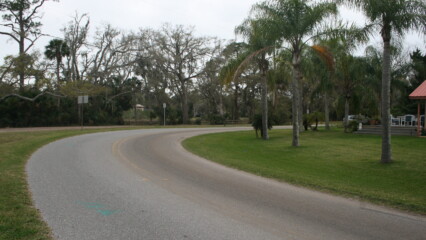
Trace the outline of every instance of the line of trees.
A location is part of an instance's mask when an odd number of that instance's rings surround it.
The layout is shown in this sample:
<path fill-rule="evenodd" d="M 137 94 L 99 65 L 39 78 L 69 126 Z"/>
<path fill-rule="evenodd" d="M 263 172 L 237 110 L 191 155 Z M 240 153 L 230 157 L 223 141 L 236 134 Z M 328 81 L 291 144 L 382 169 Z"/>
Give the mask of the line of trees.
<path fill-rule="evenodd" d="M 0 127 L 6 127 L 78 124 L 76 95 L 89 95 L 87 124 L 123 124 L 123 112 L 141 104 L 162 122 L 162 105 L 167 102 L 167 121 L 172 124 L 197 122 L 207 120 L 214 124 L 223 124 L 224 120 L 260 119 L 262 139 L 268 139 L 269 125 L 291 122 L 293 126 L 293 146 L 300 146 L 300 132 L 304 130 L 301 126 L 314 119 L 324 120 L 328 129 L 330 120 L 348 119 L 348 114 L 360 114 L 380 119 L 384 127 L 382 155 L 382 162 L 392 161 L 389 127 L 391 113 L 397 115 L 415 112 L 414 104 L 405 97 L 426 78 L 425 54 L 418 50 L 409 54 L 402 52 L 396 36 L 401 36 L 409 30 L 417 30 L 423 35 L 426 29 L 426 7 L 424 1 L 418 0 L 358 0 L 313 1 L 295 0 L 272 0 L 255 4 L 248 18 L 236 27 L 236 34 L 242 37 L 243 41 L 225 41 L 210 37 L 197 37 L 193 27 L 165 24 L 159 29 L 142 28 L 137 32 L 126 32 L 107 24 L 98 27 L 93 31 L 89 15 L 77 15 L 62 29 L 63 37 L 51 40 L 43 53 L 31 51 L 37 39 L 42 36 L 39 10 L 48 0 L 1 0 L 0 5 L 2 16 L 0 34 L 8 36 L 18 44 L 20 50 L 16 55 L 6 56 L 0 70 Z M 367 25 L 358 27 L 336 20 L 340 4 L 361 10 L 369 21 Z M 368 46 L 363 56 L 353 54 L 359 46 L 366 43 L 373 34 L 380 34 L 384 44 L 380 47 Z M 349 122 L 344 122 L 346 132 Z"/>

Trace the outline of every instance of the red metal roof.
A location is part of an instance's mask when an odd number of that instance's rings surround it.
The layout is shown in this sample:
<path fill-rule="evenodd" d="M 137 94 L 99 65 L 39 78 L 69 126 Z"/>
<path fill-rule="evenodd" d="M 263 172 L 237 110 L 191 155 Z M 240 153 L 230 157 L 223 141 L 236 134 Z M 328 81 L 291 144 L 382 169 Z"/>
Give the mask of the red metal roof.
<path fill-rule="evenodd" d="M 409 96 L 410 99 L 426 99 L 426 79 L 419 87 L 412 92 Z"/>

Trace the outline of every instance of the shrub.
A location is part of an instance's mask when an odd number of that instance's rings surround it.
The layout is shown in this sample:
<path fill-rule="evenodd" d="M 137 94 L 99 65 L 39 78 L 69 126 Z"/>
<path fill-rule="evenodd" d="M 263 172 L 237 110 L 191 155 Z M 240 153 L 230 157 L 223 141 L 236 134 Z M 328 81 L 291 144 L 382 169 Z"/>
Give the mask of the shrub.
<path fill-rule="evenodd" d="M 225 118 L 218 114 L 211 114 L 213 115 L 209 115 L 209 121 L 211 125 L 224 125 L 225 123 Z"/>
<path fill-rule="evenodd" d="M 350 121 L 348 124 L 348 130 L 351 132 L 358 131 L 359 126 L 359 122 L 355 120 L 354 121 Z"/>
<path fill-rule="evenodd" d="M 153 119 L 157 118 L 157 116 L 156 112 L 151 110 L 150 112 L 149 110 L 149 117 L 151 123 Z"/>
<path fill-rule="evenodd" d="M 166 111 L 166 118 L 169 125 L 174 125 L 179 124 L 179 123 L 181 119 L 179 115 L 178 111 L 172 108 L 171 108 L 167 110 Z"/>
<path fill-rule="evenodd" d="M 323 121 L 324 115 L 323 113 L 319 112 L 314 112 L 312 113 L 303 115 L 303 124 L 306 132 L 308 129 L 309 128 L 313 130 L 313 131 L 317 131 L 318 129 L 318 125 L 319 121 Z M 312 123 L 313 125 L 315 122 L 315 127 L 312 127 Z"/>
<path fill-rule="evenodd" d="M 256 137 L 258 138 L 258 130 L 260 130 L 260 136 L 263 136 L 262 119 L 262 115 L 260 114 L 256 114 L 255 116 L 254 114 L 252 125 L 256 133 Z M 269 130 L 272 129 L 272 123 L 271 118 L 268 117 L 268 128 Z"/>

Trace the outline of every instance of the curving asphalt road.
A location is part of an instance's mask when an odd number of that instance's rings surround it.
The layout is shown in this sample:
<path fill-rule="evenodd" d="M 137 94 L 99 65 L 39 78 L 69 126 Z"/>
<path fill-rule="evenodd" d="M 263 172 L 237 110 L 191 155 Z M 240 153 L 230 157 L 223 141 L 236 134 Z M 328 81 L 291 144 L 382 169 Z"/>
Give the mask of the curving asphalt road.
<path fill-rule="evenodd" d="M 426 239 L 426 217 L 411 215 L 356 201 L 328 195 L 255 176 L 210 162 L 187 152 L 180 145 L 181 140 L 188 137 L 209 132 L 247 130 L 243 128 L 216 128 L 211 129 L 154 129 L 100 133 L 67 138 L 47 145 L 33 154 L 27 165 L 28 180 L 35 204 L 50 227 L 56 239 L 85 239 L 184 239 L 220 240 L 257 239 L 295 239 L 299 240 L 324 239 L 378 239 Z"/>

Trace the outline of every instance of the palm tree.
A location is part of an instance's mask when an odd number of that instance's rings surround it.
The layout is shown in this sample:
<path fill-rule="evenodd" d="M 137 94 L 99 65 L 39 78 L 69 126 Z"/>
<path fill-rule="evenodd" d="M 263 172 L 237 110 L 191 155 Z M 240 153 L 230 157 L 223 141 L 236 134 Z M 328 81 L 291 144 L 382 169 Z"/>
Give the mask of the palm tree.
<path fill-rule="evenodd" d="M 349 54 L 344 54 L 339 57 L 336 68 L 336 72 L 338 88 L 343 96 L 345 101 L 344 114 L 344 131 L 347 132 L 349 131 L 349 110 L 350 102 L 352 98 L 356 97 L 357 91 L 362 84 L 365 80 L 366 76 L 365 70 L 366 70 L 366 62 L 365 58 L 359 57 L 354 56 Z"/>
<path fill-rule="evenodd" d="M 391 42 L 393 34 L 402 35 L 409 30 L 418 30 L 424 33 L 426 29 L 426 4 L 424 0 L 336 0 L 337 3 L 344 3 L 350 6 L 360 9 L 364 13 L 371 23 L 379 29 L 383 42 L 382 86 L 382 92 L 381 105 L 382 115 L 381 113 L 383 131 L 382 138 L 382 146 L 381 163 L 390 163 L 392 159 L 390 128 L 390 100 L 391 66 Z"/>
<path fill-rule="evenodd" d="M 301 62 L 303 49 L 313 37 L 320 35 L 317 28 L 322 21 L 326 18 L 337 13 L 337 6 L 333 3 L 318 3 L 309 5 L 307 0 L 272 0 L 263 2 L 254 6 L 253 10 L 262 16 L 271 21 L 271 25 L 274 26 L 274 30 L 279 34 L 279 38 L 288 44 L 292 57 L 293 74 L 292 85 L 293 103 L 292 107 L 293 129 L 293 137 L 292 146 L 299 146 L 299 107 L 300 103 L 299 90 L 299 83 L 302 77 L 301 70 Z"/>
<path fill-rule="evenodd" d="M 58 85 L 61 81 L 60 76 L 60 67 L 62 63 L 62 58 L 65 56 L 69 56 L 70 52 L 70 50 L 67 44 L 67 43 L 62 40 L 58 39 L 54 39 L 49 42 L 49 44 L 44 48 L 46 49 L 44 53 L 47 58 L 51 60 L 56 60 L 56 71 L 57 79 Z"/>
<path fill-rule="evenodd" d="M 255 60 L 260 72 L 261 82 L 261 98 L 262 120 L 262 137 L 265 141 L 269 139 L 268 130 L 268 106 L 267 95 L 268 91 L 267 84 L 267 73 L 269 69 L 269 63 L 267 57 L 268 53 L 274 48 L 276 42 L 273 31 L 269 31 L 272 29 L 266 24 L 269 22 L 264 19 L 253 19 L 249 18 L 236 28 L 236 33 L 240 34 L 246 38 L 248 42 L 246 46 L 246 52 L 240 55 L 238 58 L 231 61 L 225 66 L 221 75 L 225 82 L 236 81 L 236 79 L 242 72 L 245 67 L 253 60 Z"/>
<path fill-rule="evenodd" d="M 323 41 L 316 45 L 312 46 L 313 51 L 309 52 L 309 54 L 305 60 L 304 68 L 306 72 L 305 75 L 310 80 L 309 84 L 315 86 L 312 95 L 321 95 L 324 101 L 324 114 L 323 118 L 325 122 L 325 129 L 330 131 L 330 120 L 329 99 L 333 93 L 334 89 L 332 80 L 335 72 L 335 60 L 333 55 L 326 46 L 327 46 L 327 42 Z"/>
<path fill-rule="evenodd" d="M 222 53 L 223 53 L 225 59 L 231 59 L 231 61 L 233 61 L 240 58 L 240 55 L 244 53 L 245 50 L 247 50 L 247 44 L 243 42 L 232 42 L 226 46 Z M 233 102 L 232 119 L 235 120 L 239 120 L 240 118 L 240 109 L 239 105 L 240 85 L 241 84 L 239 81 L 235 81 L 234 83 L 233 81 L 234 87 L 234 95 Z M 228 67 L 230 67 L 229 64 Z"/>

